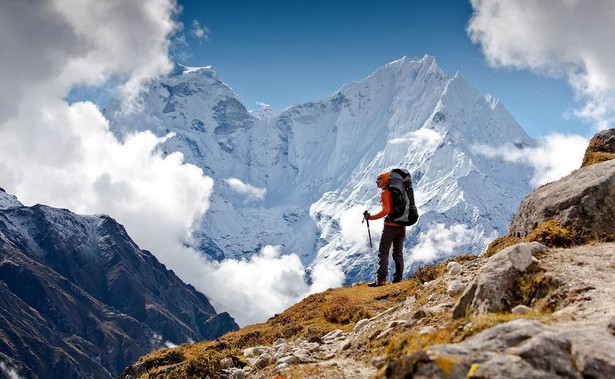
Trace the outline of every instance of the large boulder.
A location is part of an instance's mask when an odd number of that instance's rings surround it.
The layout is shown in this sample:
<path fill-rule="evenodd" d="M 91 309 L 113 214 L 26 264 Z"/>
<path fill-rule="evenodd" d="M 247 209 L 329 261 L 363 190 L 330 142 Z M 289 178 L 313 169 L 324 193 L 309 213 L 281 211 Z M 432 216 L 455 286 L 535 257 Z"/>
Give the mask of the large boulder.
<path fill-rule="evenodd" d="M 436 345 L 414 354 L 393 361 L 375 377 L 380 378 L 397 378 L 418 377 L 441 378 L 580 378 L 615 378 L 615 338 L 605 326 L 568 331 L 546 326 L 536 321 L 518 319 L 486 330 L 458 344 Z"/>
<path fill-rule="evenodd" d="M 453 310 L 453 319 L 464 317 L 467 313 L 482 314 L 493 312 L 508 311 L 512 304 L 512 298 L 516 279 L 535 261 L 534 254 L 547 251 L 547 247 L 536 242 L 524 243 L 509 247 L 490 257 L 486 264 L 479 270 L 474 280 L 469 284 Z"/>
<path fill-rule="evenodd" d="M 615 179 L 615 159 L 594 164 L 574 171 L 569 175 L 557 181 L 545 185 L 535 190 L 523 200 L 510 225 L 509 234 L 514 237 L 524 238 L 543 222 L 554 219 L 558 225 L 575 233 L 579 239 L 585 239 L 607 238 L 615 235 Z"/>

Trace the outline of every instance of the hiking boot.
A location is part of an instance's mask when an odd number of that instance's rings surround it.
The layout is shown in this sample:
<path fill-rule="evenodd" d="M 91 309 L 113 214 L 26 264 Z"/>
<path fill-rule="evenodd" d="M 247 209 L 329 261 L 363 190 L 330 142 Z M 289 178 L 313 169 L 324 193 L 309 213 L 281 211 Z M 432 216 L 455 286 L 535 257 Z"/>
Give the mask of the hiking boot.
<path fill-rule="evenodd" d="M 397 283 L 401 282 L 402 279 L 400 278 L 394 278 L 392 282 L 393 283 Z"/>
<path fill-rule="evenodd" d="M 385 280 L 378 280 L 368 284 L 368 287 L 374 287 L 383 286 L 387 284 L 387 281 Z"/>

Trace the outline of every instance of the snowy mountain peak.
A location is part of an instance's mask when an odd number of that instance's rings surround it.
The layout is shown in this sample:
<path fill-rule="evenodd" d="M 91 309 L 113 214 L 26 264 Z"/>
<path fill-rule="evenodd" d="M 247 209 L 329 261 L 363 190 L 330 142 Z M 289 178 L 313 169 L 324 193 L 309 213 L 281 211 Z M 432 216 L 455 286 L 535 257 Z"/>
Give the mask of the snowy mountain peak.
<path fill-rule="evenodd" d="M 364 80 L 368 81 L 372 78 L 376 79 L 376 78 L 380 79 L 385 76 L 392 75 L 396 78 L 404 78 L 407 82 L 410 78 L 415 80 L 421 77 L 433 75 L 440 75 L 445 76 L 443 72 L 437 64 L 435 57 L 426 55 L 421 59 L 410 59 L 404 56 L 400 59 L 391 62 L 378 69 Z"/>
<path fill-rule="evenodd" d="M 461 74 L 448 78 L 437 64 L 433 56 L 426 55 L 421 59 L 402 58 L 382 66 L 364 79 L 346 84 L 327 99 L 292 106 L 280 113 L 269 108 L 249 112 L 231 88 L 222 82 L 211 68 L 192 71 L 177 77 L 170 76 L 153 84 L 144 101 L 147 105 L 139 117 L 127 120 L 118 113 L 107 113 L 111 127 L 116 133 L 129 124 L 134 129 L 151 129 L 161 136 L 173 130 L 177 135 L 164 143 L 165 152 L 181 151 L 189 162 L 197 165 L 216 181 L 210 211 L 206 214 L 196 235 L 201 250 L 216 259 L 254 254 L 267 244 L 281 246 L 285 253 L 297 253 L 310 268 L 337 266 L 346 273 L 346 282 L 371 279 L 376 261 L 368 246 L 360 220 L 362 210 L 379 208 L 379 192 L 372 180 L 376 174 L 395 167 L 405 167 L 412 173 L 417 203 L 421 216 L 418 224 L 409 229 L 406 248 L 407 272 L 413 269 L 413 263 L 431 261 L 455 254 L 471 252 L 480 253 L 494 236 L 504 234 L 520 200 L 529 190 L 529 168 L 500 160 L 488 159 L 473 148 L 477 145 L 498 146 L 512 142 L 531 146 L 535 143 L 520 127 L 502 105 L 478 93 Z"/>
<path fill-rule="evenodd" d="M 281 112 L 280 110 L 273 108 L 269 106 L 266 106 L 262 108 L 257 110 L 250 110 L 249 113 L 254 117 L 260 120 L 267 121 L 269 121 L 273 119 L 278 116 Z"/>
<path fill-rule="evenodd" d="M 177 62 L 173 62 L 173 68 L 168 76 L 172 77 L 184 75 L 193 73 L 201 71 L 211 72 L 217 75 L 217 74 L 211 65 L 204 66 L 200 67 L 192 67 L 183 65 Z"/>
<path fill-rule="evenodd" d="M 16 197 L 12 195 L 7 193 L 4 189 L 0 187 L 0 210 L 6 210 L 12 208 L 22 207 L 23 206 Z"/>

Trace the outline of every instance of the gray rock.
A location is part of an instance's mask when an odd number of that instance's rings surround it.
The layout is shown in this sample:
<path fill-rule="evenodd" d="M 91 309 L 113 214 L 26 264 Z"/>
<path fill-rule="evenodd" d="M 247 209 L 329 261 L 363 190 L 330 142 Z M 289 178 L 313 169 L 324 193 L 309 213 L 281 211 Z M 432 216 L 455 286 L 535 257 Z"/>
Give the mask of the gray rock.
<path fill-rule="evenodd" d="M 340 344 L 340 348 L 341 350 L 345 350 L 349 349 L 352 345 L 352 343 L 350 339 L 349 339 L 342 341 Z"/>
<path fill-rule="evenodd" d="M 408 322 L 405 320 L 392 320 L 387 324 L 387 328 L 394 328 L 395 326 L 402 325 L 406 324 Z"/>
<path fill-rule="evenodd" d="M 449 285 L 447 289 L 447 292 L 449 296 L 454 297 L 458 295 L 464 291 L 466 287 L 464 284 L 457 280 L 453 280 Z"/>
<path fill-rule="evenodd" d="M 535 190 L 522 201 L 518 211 L 513 218 L 509 230 L 510 235 L 523 238 L 527 236 L 533 229 L 541 223 L 554 218 L 559 225 L 584 236 L 606 237 L 615 234 L 615 204 L 612 200 L 615 196 L 615 160 L 610 160 L 585 167 L 574 171 L 569 175 L 559 180 L 543 186 Z"/>
<path fill-rule="evenodd" d="M 603 328 L 591 328 L 593 329 L 576 330 L 563 333 L 572 343 L 571 351 L 576 365 L 584 378 L 615 378 L 615 337 Z"/>
<path fill-rule="evenodd" d="M 370 320 L 368 319 L 363 319 L 361 320 L 360 320 L 356 323 L 354 328 L 353 330 L 355 333 L 359 331 L 368 324 L 369 324 Z"/>
<path fill-rule="evenodd" d="M 543 253 L 547 251 L 547 247 L 537 242 L 533 242 L 529 243 L 522 243 L 505 249 L 501 252 L 517 271 L 523 272 L 533 263 L 537 260 L 533 256 L 538 253 Z"/>
<path fill-rule="evenodd" d="M 301 347 L 310 352 L 314 352 L 320 350 L 320 344 L 316 343 L 306 343 Z"/>
<path fill-rule="evenodd" d="M 486 330 L 458 344 L 438 345 L 391 362 L 386 369 L 386 378 L 424 377 L 437 378 L 449 377 L 454 378 L 479 377 L 496 378 L 615 378 L 615 338 L 603 328 L 590 328 L 582 330 L 562 331 L 535 321 L 519 319 Z M 447 372 L 442 371 L 447 367 Z"/>
<path fill-rule="evenodd" d="M 223 358 L 220 362 L 220 365 L 221 369 L 233 368 L 235 365 L 232 358 L 228 357 L 227 358 Z"/>
<path fill-rule="evenodd" d="M 299 358 L 293 355 L 290 355 L 279 359 L 278 362 L 280 364 L 286 364 L 290 365 L 295 364 L 299 362 Z"/>
<path fill-rule="evenodd" d="M 447 264 L 447 266 L 448 274 L 452 276 L 458 275 L 462 270 L 462 265 L 457 262 L 453 261 L 452 261 Z"/>
<path fill-rule="evenodd" d="M 532 310 L 531 308 L 524 305 L 518 305 L 511 310 L 512 313 L 518 315 L 524 315 L 528 314 L 532 312 Z"/>
<path fill-rule="evenodd" d="M 304 363 L 311 363 L 316 362 L 316 359 L 312 356 L 308 350 L 302 349 L 296 349 L 293 353 L 294 356 L 298 358 L 299 362 Z"/>
<path fill-rule="evenodd" d="M 279 357 L 279 356 L 283 356 L 286 355 L 292 351 L 292 349 L 290 345 L 286 343 L 285 344 L 281 344 L 276 346 L 275 349 L 276 353 L 274 354 Z"/>
<path fill-rule="evenodd" d="M 511 305 L 512 290 L 516 279 L 534 260 L 533 254 L 546 251 L 546 247 L 538 243 L 524 243 L 509 247 L 499 252 L 490 258 L 478 272 L 475 278 L 466 289 L 453 309 L 453 318 L 466 317 L 466 312 L 482 314 L 508 310 Z"/>
<path fill-rule="evenodd" d="M 246 374 L 245 370 L 238 368 L 230 368 L 226 369 L 222 369 L 220 374 L 220 378 L 227 379 L 244 379 L 246 378 Z"/>
<path fill-rule="evenodd" d="M 339 329 L 337 329 L 328 333 L 322 337 L 322 341 L 335 339 L 337 338 L 343 334 L 343 331 Z"/>
<path fill-rule="evenodd" d="M 370 321 L 375 321 L 380 319 L 396 311 L 399 307 L 400 306 L 395 306 L 386 310 L 371 318 Z"/>
<path fill-rule="evenodd" d="M 306 341 L 301 338 L 297 338 L 294 342 L 294 346 L 298 347 L 302 345 L 300 344 L 306 343 L 304 342 Z"/>
<path fill-rule="evenodd" d="M 252 357 L 259 356 L 269 351 L 270 350 L 268 347 L 264 346 L 256 346 L 258 347 L 253 347 L 245 349 L 244 348 L 243 355 L 247 358 Z"/>
<path fill-rule="evenodd" d="M 554 376 L 568 378 L 577 378 L 578 375 L 574 367 L 571 355 L 571 343 L 566 339 L 559 336 L 555 333 L 543 333 L 532 338 L 524 344 L 511 348 L 508 352 L 519 357 L 536 369 Z"/>
<path fill-rule="evenodd" d="M 260 355 L 257 359 L 253 365 L 258 368 L 263 368 L 275 362 L 275 358 L 270 355 L 271 354 L 265 353 L 261 355 Z"/>

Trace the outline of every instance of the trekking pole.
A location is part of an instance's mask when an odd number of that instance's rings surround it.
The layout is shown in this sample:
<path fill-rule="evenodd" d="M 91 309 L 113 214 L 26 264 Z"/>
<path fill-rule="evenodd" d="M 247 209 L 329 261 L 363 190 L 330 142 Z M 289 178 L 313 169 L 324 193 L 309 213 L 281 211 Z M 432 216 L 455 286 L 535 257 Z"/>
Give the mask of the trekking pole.
<path fill-rule="evenodd" d="M 369 215 L 368 211 L 365 211 L 362 223 L 365 221 L 366 221 L 368 231 L 368 235 L 370 244 L 370 248 L 373 248 L 371 237 L 370 227 L 369 224 L 369 220 L 364 216 Z"/>

